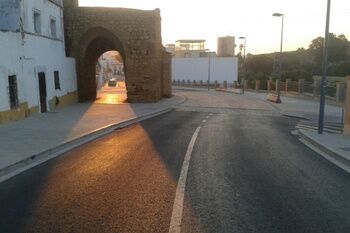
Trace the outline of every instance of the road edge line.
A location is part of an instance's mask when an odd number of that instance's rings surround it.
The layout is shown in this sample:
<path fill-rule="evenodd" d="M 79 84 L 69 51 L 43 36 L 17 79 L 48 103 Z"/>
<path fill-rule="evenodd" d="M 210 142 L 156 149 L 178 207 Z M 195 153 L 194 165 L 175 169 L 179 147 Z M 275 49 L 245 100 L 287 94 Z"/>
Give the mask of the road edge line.
<path fill-rule="evenodd" d="M 185 189 L 187 177 L 190 161 L 194 146 L 200 130 L 202 126 L 198 126 L 200 127 L 197 127 L 192 137 L 187 149 L 181 170 L 181 171 L 176 190 L 171 219 L 169 230 L 168 232 L 171 233 L 180 233 L 181 231 L 181 225 L 183 209 L 184 199 L 185 193 Z"/>

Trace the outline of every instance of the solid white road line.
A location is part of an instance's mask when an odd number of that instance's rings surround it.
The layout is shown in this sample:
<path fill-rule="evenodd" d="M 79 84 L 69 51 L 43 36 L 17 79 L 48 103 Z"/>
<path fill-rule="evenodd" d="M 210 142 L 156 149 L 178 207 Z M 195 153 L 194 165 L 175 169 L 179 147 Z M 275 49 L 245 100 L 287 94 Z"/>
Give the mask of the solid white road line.
<path fill-rule="evenodd" d="M 181 225 L 183 209 L 185 190 L 185 188 L 187 176 L 190 160 L 195 142 L 198 136 L 201 127 L 198 127 L 194 133 L 189 144 L 183 163 L 176 191 L 172 214 L 171 221 L 169 229 L 169 233 L 180 233 L 181 231 Z"/>

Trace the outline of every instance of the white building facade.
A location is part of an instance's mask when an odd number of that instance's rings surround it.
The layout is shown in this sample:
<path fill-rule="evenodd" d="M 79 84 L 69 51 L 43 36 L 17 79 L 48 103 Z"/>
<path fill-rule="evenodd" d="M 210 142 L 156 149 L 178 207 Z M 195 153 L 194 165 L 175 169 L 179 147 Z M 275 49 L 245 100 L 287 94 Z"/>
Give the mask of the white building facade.
<path fill-rule="evenodd" d="M 172 80 L 179 81 L 185 80 L 193 82 L 193 81 L 206 83 L 209 75 L 211 85 L 217 80 L 218 84 L 223 84 L 225 81 L 230 84 L 233 84 L 234 81 L 237 81 L 238 75 L 238 61 L 237 57 L 212 57 L 211 55 L 210 59 L 202 57 L 194 58 L 172 58 Z"/>
<path fill-rule="evenodd" d="M 58 107 L 62 107 L 77 101 L 77 91 L 75 59 L 65 57 L 64 31 L 63 20 L 63 5 L 62 0 L 1 0 L 0 5 L 0 115 L 0 124 L 9 121 L 21 119 L 28 117 L 36 113 L 41 112 L 53 111 Z"/>

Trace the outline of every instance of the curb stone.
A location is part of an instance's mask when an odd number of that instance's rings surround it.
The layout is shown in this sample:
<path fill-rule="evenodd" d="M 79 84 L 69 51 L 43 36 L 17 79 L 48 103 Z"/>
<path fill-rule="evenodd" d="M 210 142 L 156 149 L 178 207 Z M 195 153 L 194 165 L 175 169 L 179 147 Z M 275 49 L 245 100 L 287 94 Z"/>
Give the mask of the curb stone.
<path fill-rule="evenodd" d="M 318 142 L 307 135 L 304 130 L 299 129 L 298 132 L 299 140 L 304 144 L 314 151 L 322 156 L 337 166 L 341 168 L 347 172 L 350 173 L 350 160 L 334 150 L 323 145 L 319 143 Z"/>

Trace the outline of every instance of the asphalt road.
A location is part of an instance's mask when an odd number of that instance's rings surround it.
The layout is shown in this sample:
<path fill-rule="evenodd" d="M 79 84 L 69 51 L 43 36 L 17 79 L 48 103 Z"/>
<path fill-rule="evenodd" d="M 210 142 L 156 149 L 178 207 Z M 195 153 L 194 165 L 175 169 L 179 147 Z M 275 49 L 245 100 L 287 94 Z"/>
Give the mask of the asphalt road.
<path fill-rule="evenodd" d="M 295 126 L 298 120 L 277 115 L 274 110 L 262 110 L 206 107 L 183 106 L 174 111 L 113 133 L 36 167 L 0 184 L 0 233 L 24 232 L 28 233 L 53 232 L 169 232 L 176 190 L 184 158 L 191 139 L 197 127 L 201 127 L 192 152 L 187 177 L 181 226 L 181 232 L 309 232 L 350 232 L 350 176 L 304 146 L 290 132 Z"/>

